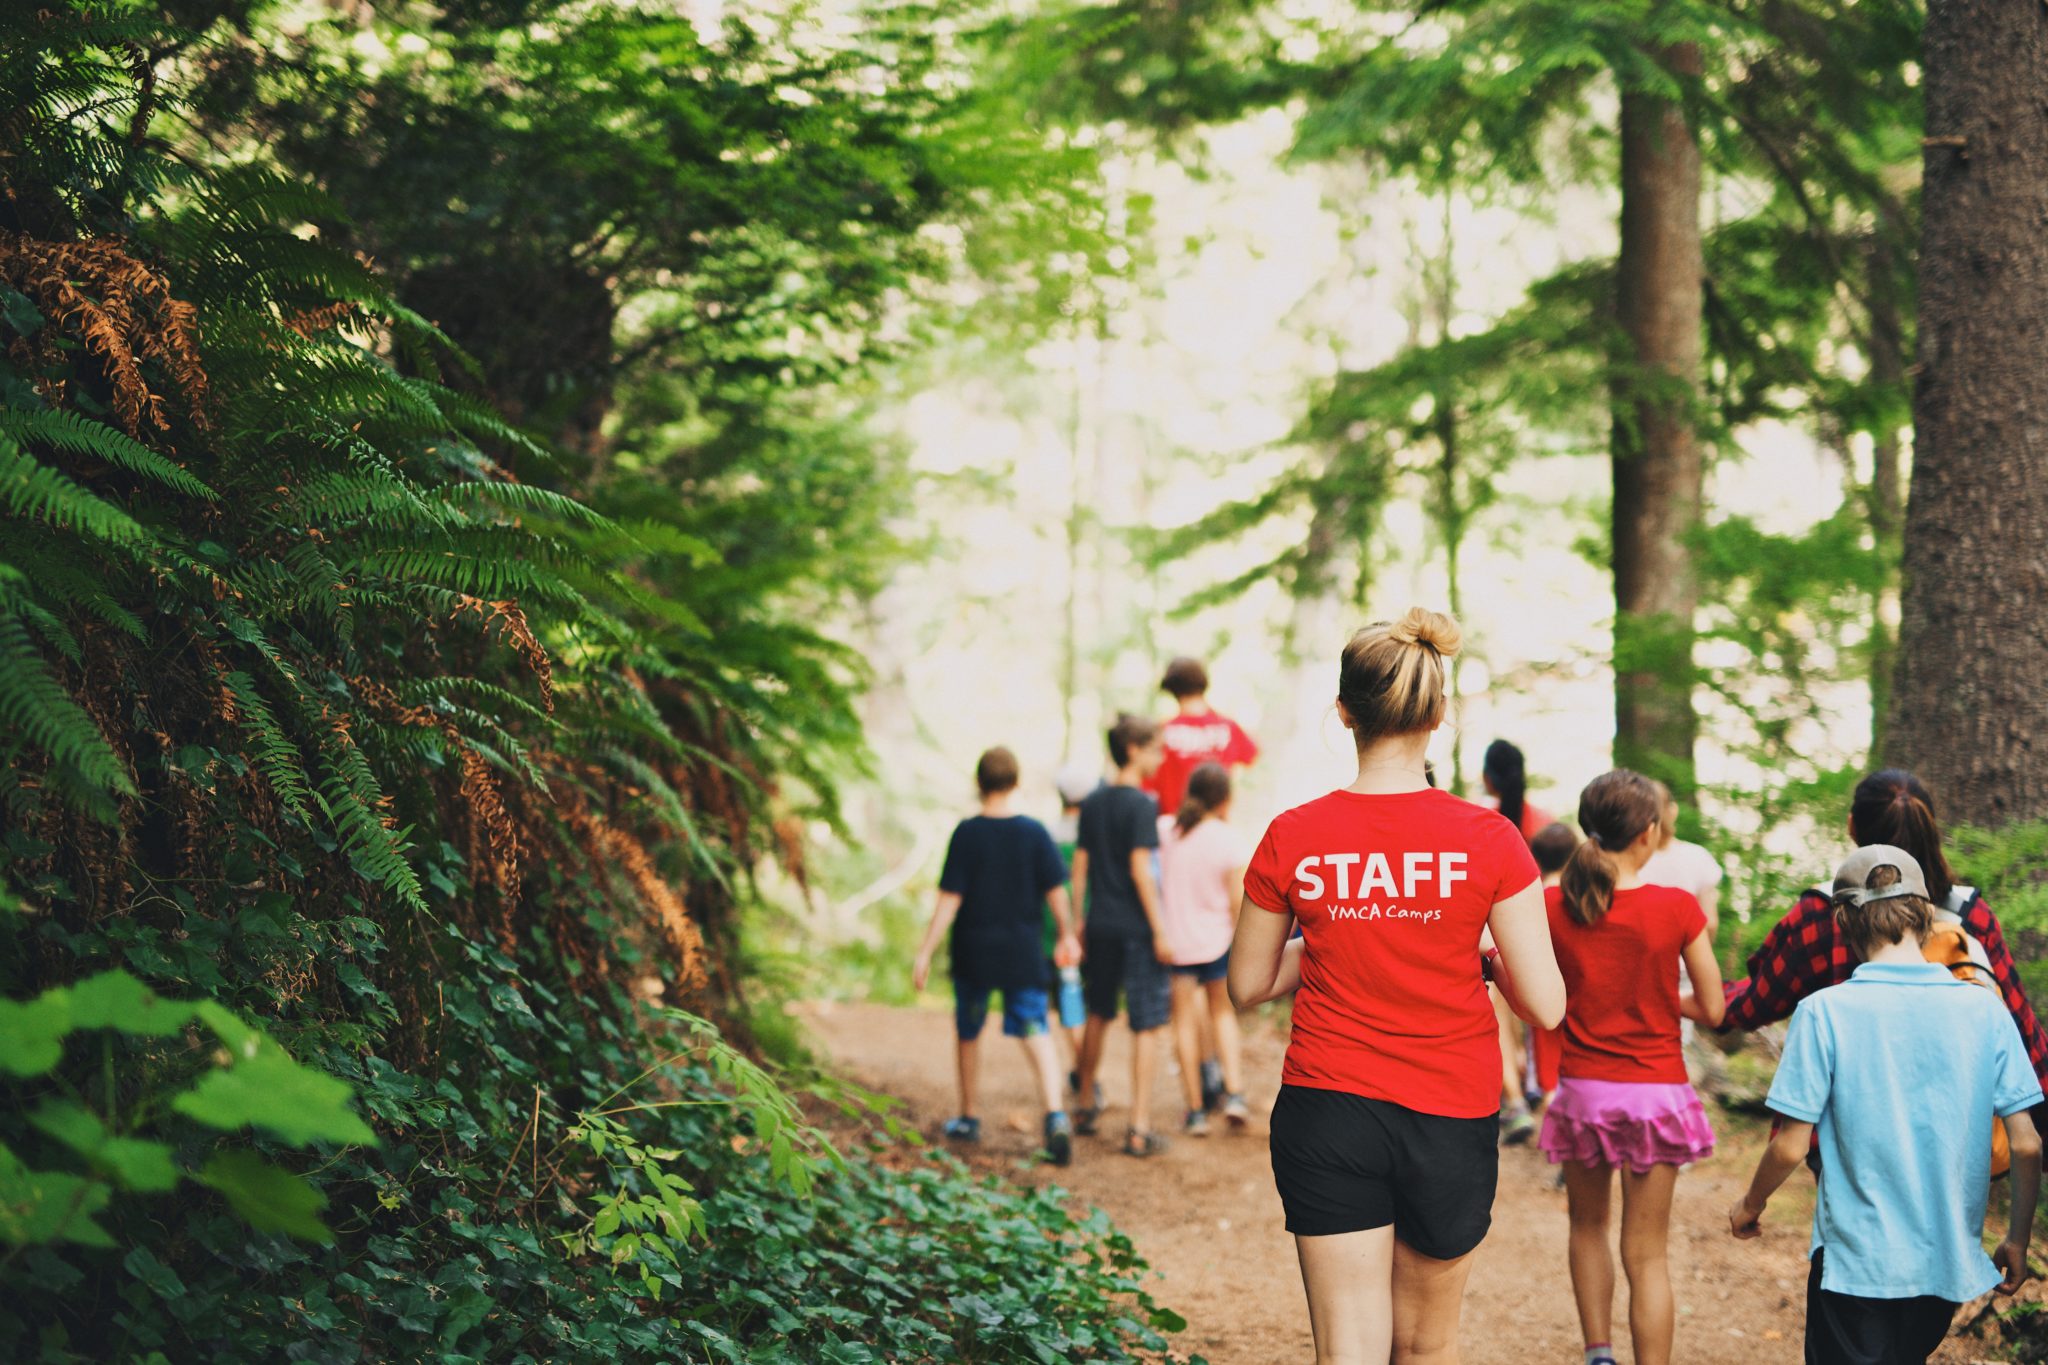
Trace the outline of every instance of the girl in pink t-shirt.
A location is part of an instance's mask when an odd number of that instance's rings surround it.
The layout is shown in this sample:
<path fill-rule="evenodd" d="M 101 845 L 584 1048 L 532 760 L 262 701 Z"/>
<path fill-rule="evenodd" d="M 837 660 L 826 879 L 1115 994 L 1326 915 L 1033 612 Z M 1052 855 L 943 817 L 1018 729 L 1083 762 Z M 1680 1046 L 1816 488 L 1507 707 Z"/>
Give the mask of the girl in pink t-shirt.
<path fill-rule="evenodd" d="M 1187 1110 L 1184 1131 L 1194 1137 L 1209 1132 L 1201 1085 L 1204 1004 L 1211 1026 L 1224 1077 L 1223 1114 L 1235 1130 L 1245 1127 L 1249 1116 L 1243 1090 L 1240 1031 L 1227 989 L 1228 960 L 1250 847 L 1227 819 L 1231 798 L 1230 770 L 1215 762 L 1205 762 L 1191 771 L 1177 815 L 1161 819 L 1161 913 L 1172 962 L 1172 1018 L 1176 1051 Z"/>

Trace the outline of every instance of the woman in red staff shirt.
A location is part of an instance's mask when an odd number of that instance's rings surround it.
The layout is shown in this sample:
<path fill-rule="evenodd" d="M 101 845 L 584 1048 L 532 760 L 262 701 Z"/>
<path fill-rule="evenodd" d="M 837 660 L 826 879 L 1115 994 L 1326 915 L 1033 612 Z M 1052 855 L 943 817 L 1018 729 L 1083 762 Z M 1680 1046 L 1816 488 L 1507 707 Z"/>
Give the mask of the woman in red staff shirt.
<path fill-rule="evenodd" d="M 1501 1059 L 1484 977 L 1490 972 L 1525 1018 L 1550 1028 L 1564 1015 L 1564 988 L 1552 954 L 1537 869 L 1519 830 L 1496 813 L 1430 787 L 1425 775 L 1425 750 L 1445 715 L 1444 662 L 1460 648 L 1461 631 L 1450 617 L 1420 609 L 1359 631 L 1342 651 L 1337 706 L 1358 747 L 1355 782 L 1276 817 L 1252 859 L 1229 968 L 1230 995 L 1243 1007 L 1298 990 L 1271 1138 L 1274 1176 L 1302 1267 L 1319 1362 L 1452 1362 L 1469 1259 L 1488 1229 L 1498 1167 L 1496 1139 Z M 1497 949 L 1482 954 L 1482 934 L 1489 929 Z"/>

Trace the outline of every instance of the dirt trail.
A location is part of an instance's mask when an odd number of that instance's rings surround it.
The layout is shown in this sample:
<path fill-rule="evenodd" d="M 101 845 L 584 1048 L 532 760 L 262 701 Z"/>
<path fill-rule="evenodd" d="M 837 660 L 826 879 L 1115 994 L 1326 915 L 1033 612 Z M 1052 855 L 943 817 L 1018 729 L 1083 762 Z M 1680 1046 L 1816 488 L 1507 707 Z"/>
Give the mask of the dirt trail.
<path fill-rule="evenodd" d="M 1022 1052 L 989 1030 L 982 1076 L 984 1138 L 973 1164 L 1037 1183 L 1059 1183 L 1082 1203 L 1103 1207 L 1160 1275 L 1154 1296 L 1190 1320 L 1175 1346 L 1219 1365 L 1272 1365 L 1313 1359 L 1299 1274 L 1271 1181 L 1263 1119 L 1276 1093 L 1283 1042 L 1276 1029 L 1250 1021 L 1246 1057 L 1256 1121 L 1246 1134 L 1175 1140 L 1164 1155 L 1143 1162 L 1119 1154 L 1114 1143 L 1126 1125 L 1127 1033 L 1115 1030 L 1103 1078 L 1109 1101 L 1100 1138 L 1078 1139 L 1075 1163 L 1065 1171 L 1021 1165 L 1036 1146 L 1037 1116 Z M 1802 1172 L 1773 1203 L 1761 1242 L 1737 1243 L 1725 1232 L 1725 1214 L 1752 1170 L 1760 1138 L 1743 1132 L 1679 1180 L 1670 1251 L 1679 1318 L 1676 1359 L 1686 1365 L 1795 1365 L 1802 1357 L 1804 1258 L 1813 1187 Z M 1462 1322 L 1465 1365 L 1570 1364 L 1581 1357 L 1565 1255 L 1565 1203 L 1540 1155 L 1524 1147 L 1504 1152 L 1492 1232 L 1479 1253 Z M 950 1017 L 942 1011 L 816 1003 L 803 1009 L 818 1045 L 856 1080 L 907 1101 L 911 1118 L 932 1138 L 955 1104 Z M 1178 1083 L 1169 1073 L 1160 1079 L 1154 1109 L 1163 1130 L 1178 1129 Z M 1986 1356 L 1981 1342 L 1952 1339 L 1936 1360 L 1957 1365 Z M 1617 1322 L 1625 1339 L 1626 1285 L 1617 1298 Z"/>

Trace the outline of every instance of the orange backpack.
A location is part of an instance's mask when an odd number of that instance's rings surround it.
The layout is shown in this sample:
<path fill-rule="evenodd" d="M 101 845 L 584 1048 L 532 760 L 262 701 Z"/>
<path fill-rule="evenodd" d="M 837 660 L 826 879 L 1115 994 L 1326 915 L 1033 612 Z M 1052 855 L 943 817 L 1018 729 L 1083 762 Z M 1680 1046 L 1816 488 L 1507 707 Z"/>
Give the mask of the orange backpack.
<path fill-rule="evenodd" d="M 1958 979 L 1997 992 L 1997 985 L 1986 965 L 1981 947 L 1963 928 L 1955 906 L 1967 905 L 1973 893 L 1971 888 L 1957 887 L 1952 894 L 1948 908 L 1938 910 L 1931 930 L 1922 940 L 1923 956 L 1926 961 L 1943 965 Z M 2010 1165 L 2009 1139 L 2002 1119 L 1994 1119 L 1991 1174 L 1994 1178 L 2006 1174 Z"/>

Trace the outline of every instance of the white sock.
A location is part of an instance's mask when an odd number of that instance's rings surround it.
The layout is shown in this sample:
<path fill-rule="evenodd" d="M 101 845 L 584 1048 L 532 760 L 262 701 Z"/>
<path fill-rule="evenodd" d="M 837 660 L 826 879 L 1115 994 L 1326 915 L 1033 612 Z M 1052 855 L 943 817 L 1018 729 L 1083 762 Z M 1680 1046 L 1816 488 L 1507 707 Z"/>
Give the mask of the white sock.
<path fill-rule="evenodd" d="M 1584 1354 L 1585 1365 L 1612 1365 L 1615 1359 L 1611 1343 L 1599 1343 L 1586 1346 Z"/>

